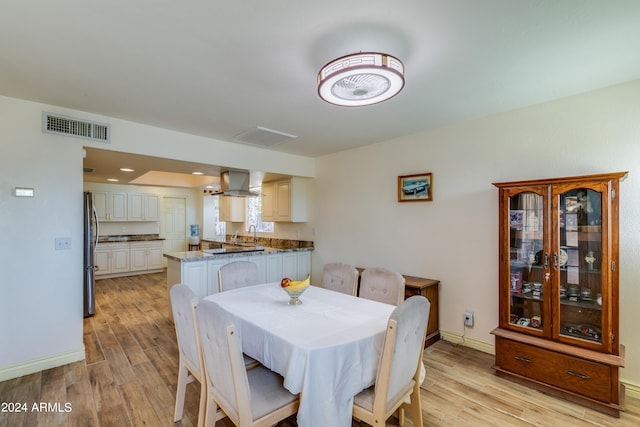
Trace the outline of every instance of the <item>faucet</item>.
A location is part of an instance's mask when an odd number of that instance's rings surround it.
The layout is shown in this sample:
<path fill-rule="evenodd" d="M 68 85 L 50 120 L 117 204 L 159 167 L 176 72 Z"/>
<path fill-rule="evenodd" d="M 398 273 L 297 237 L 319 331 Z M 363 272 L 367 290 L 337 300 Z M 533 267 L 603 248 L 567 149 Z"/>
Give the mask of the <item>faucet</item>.
<path fill-rule="evenodd" d="M 237 241 L 238 230 L 236 229 L 234 233 L 231 238 L 231 242 L 234 243 L 238 242 Z"/>
<path fill-rule="evenodd" d="M 252 223 L 249 227 L 248 231 L 251 232 L 252 227 L 253 229 L 253 241 L 254 245 L 257 244 L 256 230 L 256 226 L 253 224 Z"/>

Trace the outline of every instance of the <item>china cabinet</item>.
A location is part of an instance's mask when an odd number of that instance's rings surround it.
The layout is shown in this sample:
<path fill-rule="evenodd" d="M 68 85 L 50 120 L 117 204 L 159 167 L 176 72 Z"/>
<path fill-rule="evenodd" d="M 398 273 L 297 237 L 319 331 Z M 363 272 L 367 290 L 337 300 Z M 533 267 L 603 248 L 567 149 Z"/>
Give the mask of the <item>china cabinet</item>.
<path fill-rule="evenodd" d="M 618 371 L 624 364 L 624 347 L 620 342 L 619 333 L 618 250 L 619 182 L 626 176 L 626 172 L 606 174 L 502 183 L 493 183 L 499 190 L 499 326 L 492 332 L 496 338 L 496 373 L 514 378 L 617 417 L 624 404 L 624 387 L 619 383 Z"/>

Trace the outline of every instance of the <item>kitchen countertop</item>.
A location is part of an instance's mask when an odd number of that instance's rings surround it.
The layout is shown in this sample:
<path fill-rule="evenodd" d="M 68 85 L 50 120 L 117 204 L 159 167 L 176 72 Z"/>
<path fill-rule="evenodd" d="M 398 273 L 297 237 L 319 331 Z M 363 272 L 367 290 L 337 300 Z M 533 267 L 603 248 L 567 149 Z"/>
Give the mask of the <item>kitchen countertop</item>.
<path fill-rule="evenodd" d="M 165 240 L 165 238 L 160 238 L 158 234 L 141 234 L 137 235 L 104 235 L 98 237 L 98 243 L 110 243 L 119 242 L 142 241 L 146 241 Z"/>
<path fill-rule="evenodd" d="M 190 262 L 203 261 L 216 258 L 224 258 L 267 255 L 276 253 L 300 251 L 309 251 L 313 250 L 313 247 L 305 248 L 289 248 L 283 249 L 267 247 L 264 247 L 264 250 L 250 250 L 248 246 L 246 250 L 241 250 L 232 252 L 214 253 L 209 253 L 201 251 L 180 252 L 166 253 L 163 254 L 166 258 L 181 262 Z"/>

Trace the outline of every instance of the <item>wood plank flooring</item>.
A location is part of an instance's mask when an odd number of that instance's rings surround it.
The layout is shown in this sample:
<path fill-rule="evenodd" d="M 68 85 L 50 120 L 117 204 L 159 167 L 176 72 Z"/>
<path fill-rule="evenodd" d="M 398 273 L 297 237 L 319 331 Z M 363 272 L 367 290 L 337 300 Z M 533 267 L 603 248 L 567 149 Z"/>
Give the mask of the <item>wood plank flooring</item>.
<path fill-rule="evenodd" d="M 166 292 L 166 273 L 97 280 L 96 291 L 96 316 L 85 320 L 84 337 L 86 360 L 55 368 L 0 383 L 0 402 L 25 403 L 28 410 L 21 412 L 0 412 L 0 426 L 118 426 L 173 426 L 173 413 L 177 376 L 178 353 L 173 323 L 167 319 L 169 310 Z M 618 419 L 544 394 L 494 375 L 492 368 L 493 356 L 470 349 L 441 341 L 424 351 L 427 376 L 421 393 L 424 426 L 640 426 L 640 399 L 626 398 L 627 411 Z M 178 426 L 196 426 L 199 390 L 195 382 L 188 386 L 184 417 Z M 295 416 L 280 423 L 278 427 L 296 427 Z M 49 403 L 49 410 L 36 411 L 32 406 Z M 227 418 L 218 422 L 218 427 L 233 427 Z M 397 426 L 397 420 L 391 417 L 386 426 Z M 353 427 L 365 426 L 354 420 Z M 408 417 L 405 426 L 413 426 Z"/>

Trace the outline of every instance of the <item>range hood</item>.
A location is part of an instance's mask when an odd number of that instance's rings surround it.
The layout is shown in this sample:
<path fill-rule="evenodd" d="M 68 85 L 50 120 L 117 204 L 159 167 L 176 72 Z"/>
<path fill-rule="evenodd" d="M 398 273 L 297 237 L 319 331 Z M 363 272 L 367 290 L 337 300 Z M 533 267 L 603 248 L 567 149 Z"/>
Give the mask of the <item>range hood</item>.
<path fill-rule="evenodd" d="M 234 171 L 230 170 L 221 172 L 220 181 L 221 188 L 223 196 L 255 197 L 260 196 L 260 194 L 249 190 L 250 179 L 250 175 L 248 172 L 240 171 Z"/>

